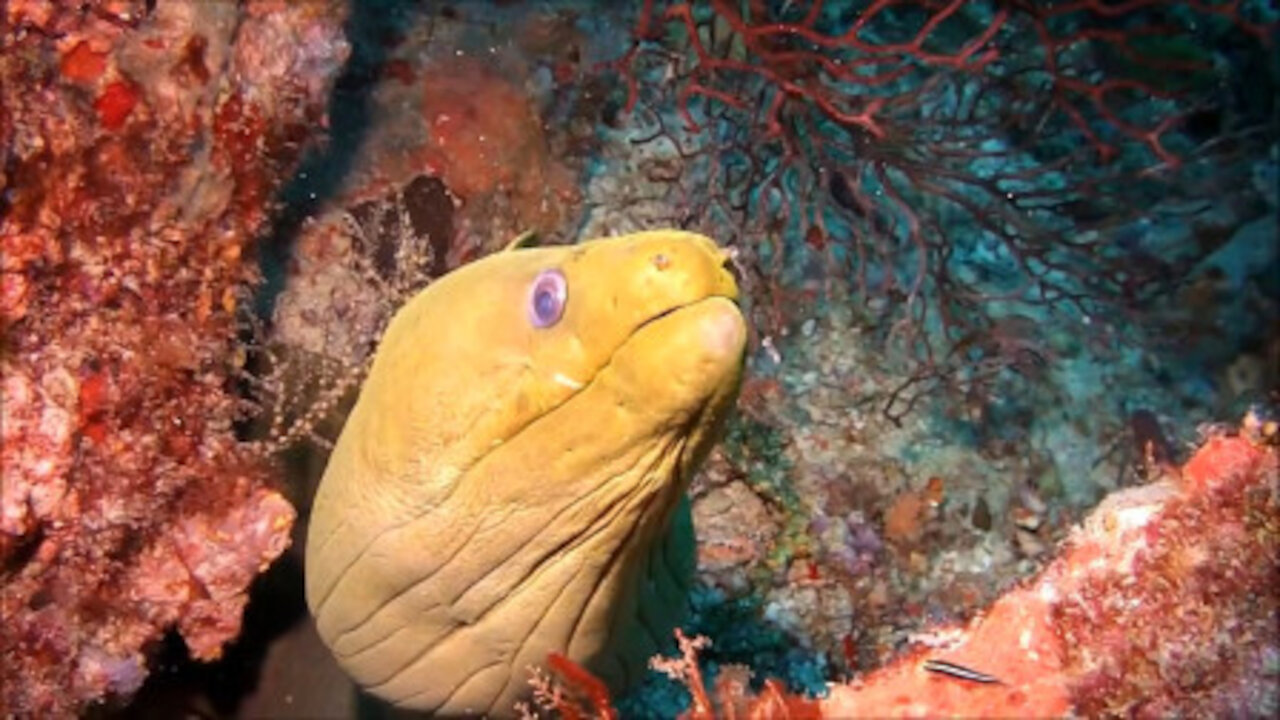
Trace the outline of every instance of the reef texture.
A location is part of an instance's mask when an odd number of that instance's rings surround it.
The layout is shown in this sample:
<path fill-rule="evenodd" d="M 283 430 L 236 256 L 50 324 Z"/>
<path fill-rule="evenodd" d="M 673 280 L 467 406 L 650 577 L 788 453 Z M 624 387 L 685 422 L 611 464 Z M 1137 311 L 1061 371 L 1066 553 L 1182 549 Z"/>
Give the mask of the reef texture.
<path fill-rule="evenodd" d="M 1072 534 L 1060 557 L 1030 583 L 1005 595 L 981 618 L 949 638 L 946 630 L 930 634 L 944 645 L 915 651 L 857 684 L 835 687 L 822 707 L 825 715 L 927 716 L 954 714 L 989 716 L 1050 717 L 1075 712 L 1086 716 L 1191 717 L 1270 715 L 1277 711 L 1280 649 L 1276 623 L 1280 613 L 1280 458 L 1274 445 L 1275 429 L 1247 419 L 1239 435 L 1214 434 L 1173 477 L 1113 493 Z M 997 677 L 1001 684 L 979 683 L 924 670 L 924 659 L 941 659 Z"/>
<path fill-rule="evenodd" d="M 1187 463 L 1158 481 L 1114 492 L 1071 534 L 1058 558 L 1033 580 L 1005 594 L 967 627 L 938 627 L 916 637 L 916 646 L 887 666 L 851 683 L 833 685 L 825 700 L 809 700 L 784 693 L 776 681 L 767 681 L 759 694 L 748 691 L 746 668 L 723 667 L 711 688 L 706 686 L 695 656 L 709 641 L 677 635 L 683 655 L 674 659 L 656 658 L 651 665 L 689 688 L 692 701 L 683 717 L 1065 717 L 1219 717 L 1272 716 L 1280 707 L 1280 641 L 1276 624 L 1280 609 L 1280 503 L 1280 428 L 1250 415 L 1236 435 L 1215 430 Z M 539 705 L 568 717 L 591 713 L 610 715 L 608 700 L 580 669 L 552 662 L 563 688 L 542 676 L 534 679 Z M 949 663 L 952 673 L 926 669 L 926 661 Z M 980 674 L 962 678 L 965 669 Z"/>
<path fill-rule="evenodd" d="M 0 73 L 0 145 L 6 153 L 0 179 L 0 367 L 3 371 L 2 441 L 3 485 L 0 501 L 0 645 L 5 680 L 0 691 L 0 716 L 69 716 L 106 696 L 129 696 L 147 676 L 147 653 L 168 628 L 176 628 L 196 659 L 213 659 L 238 634 L 249 582 L 287 546 L 295 509 L 271 487 L 271 466 L 232 431 L 241 410 L 237 396 L 236 309 L 257 279 L 251 241 L 263 229 L 268 201 L 295 166 L 307 137 L 323 125 L 330 82 L 347 55 L 341 3 L 224 2 L 152 3 L 139 0 L 104 3 L 12 2 L 5 4 Z"/>

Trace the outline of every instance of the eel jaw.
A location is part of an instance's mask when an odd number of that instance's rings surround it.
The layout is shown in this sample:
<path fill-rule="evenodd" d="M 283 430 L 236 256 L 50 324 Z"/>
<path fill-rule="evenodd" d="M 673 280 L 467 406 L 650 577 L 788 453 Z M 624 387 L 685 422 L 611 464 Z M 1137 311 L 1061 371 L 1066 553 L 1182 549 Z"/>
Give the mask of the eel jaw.
<path fill-rule="evenodd" d="M 653 325 L 679 312 L 715 299 L 727 301 L 737 308 L 737 296 L 725 294 L 710 294 L 665 309 L 644 320 L 627 335 L 610 356 L 608 362 L 594 373 L 585 382 L 560 371 L 552 373 L 550 380 L 554 383 L 570 390 L 571 394 L 547 412 L 552 412 L 592 383 L 604 368 L 612 365 L 620 352 L 637 336 Z M 726 354 L 733 352 L 735 347 L 740 348 L 745 346 L 745 328 L 739 309 L 737 322 L 721 322 L 718 329 L 711 332 L 715 336 L 710 340 L 710 344 L 717 346 Z M 742 356 L 742 349 L 737 349 L 737 355 Z"/>

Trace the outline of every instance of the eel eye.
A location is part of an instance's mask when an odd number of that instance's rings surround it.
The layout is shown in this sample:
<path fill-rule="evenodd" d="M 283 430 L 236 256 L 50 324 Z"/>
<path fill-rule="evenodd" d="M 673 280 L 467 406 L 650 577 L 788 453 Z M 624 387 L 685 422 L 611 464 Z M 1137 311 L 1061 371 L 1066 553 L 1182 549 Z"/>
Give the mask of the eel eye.
<path fill-rule="evenodd" d="M 529 320 L 534 327 L 544 328 L 554 325 L 562 316 L 567 298 L 567 285 L 564 275 L 557 269 L 542 271 L 533 282 L 529 300 Z"/>

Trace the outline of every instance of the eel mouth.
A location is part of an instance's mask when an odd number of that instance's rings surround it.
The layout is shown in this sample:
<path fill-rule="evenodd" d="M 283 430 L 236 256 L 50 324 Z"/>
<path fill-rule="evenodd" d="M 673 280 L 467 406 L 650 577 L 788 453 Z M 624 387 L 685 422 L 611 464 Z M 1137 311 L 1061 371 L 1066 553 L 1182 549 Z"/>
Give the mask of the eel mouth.
<path fill-rule="evenodd" d="M 722 297 L 724 296 L 709 295 L 698 299 L 670 307 L 646 319 L 637 326 L 615 350 L 615 354 L 620 350 L 634 337 L 648 327 L 661 320 L 713 297 Z"/>
<path fill-rule="evenodd" d="M 611 354 L 609 363 L 606 363 L 605 367 L 612 363 L 614 358 L 637 336 L 647 328 L 664 319 L 685 311 L 719 299 L 725 300 L 733 304 L 736 309 L 741 313 L 737 298 L 724 294 L 709 294 L 690 301 L 675 305 L 651 316 L 636 326 L 623 342 L 618 345 Z"/>
<path fill-rule="evenodd" d="M 741 312 L 737 297 L 726 294 L 717 293 L 705 295 L 693 300 L 672 306 L 647 318 L 636 326 L 611 352 L 606 362 L 595 370 L 584 382 L 558 372 L 552 376 L 553 381 L 574 391 L 554 407 L 549 409 L 546 414 L 554 413 L 563 403 L 568 401 L 595 382 L 599 375 L 616 362 L 618 358 L 635 339 L 651 326 L 665 319 L 701 305 L 719 299 L 726 300 Z"/>
<path fill-rule="evenodd" d="M 737 298 L 726 294 L 709 294 L 691 301 L 673 306 L 651 316 L 636 326 L 623 342 L 611 353 L 609 361 L 601 368 L 610 366 L 622 351 L 643 332 L 651 326 L 669 317 L 722 300 L 728 302 L 734 309 L 737 317 L 740 321 L 742 317 L 742 310 Z"/>

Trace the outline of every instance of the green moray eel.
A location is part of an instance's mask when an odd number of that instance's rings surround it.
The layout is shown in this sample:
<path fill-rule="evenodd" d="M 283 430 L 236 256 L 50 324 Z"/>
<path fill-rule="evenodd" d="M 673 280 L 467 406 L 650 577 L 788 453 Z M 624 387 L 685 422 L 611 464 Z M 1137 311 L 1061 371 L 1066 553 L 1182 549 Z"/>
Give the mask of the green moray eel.
<path fill-rule="evenodd" d="M 667 229 L 561 247 L 511 248 L 463 267 L 430 285 L 396 312 L 377 350 L 372 367 L 325 469 L 311 515 L 306 552 L 306 597 L 321 636 L 343 667 L 365 690 L 397 706 L 445 715 L 508 715 L 528 691 L 529 666 L 540 666 L 551 651 L 562 653 L 621 689 L 645 674 L 647 661 L 683 616 L 693 565 L 693 532 L 685 491 L 692 474 L 714 444 L 738 392 L 747 332 L 726 253 L 704 236 Z"/>

